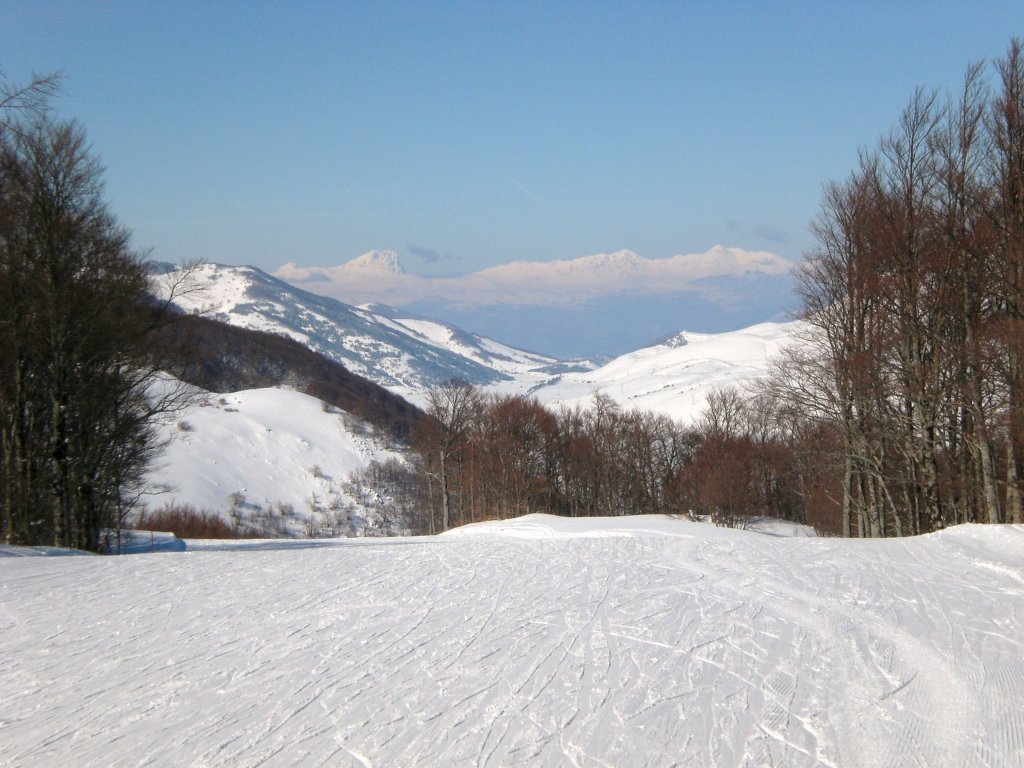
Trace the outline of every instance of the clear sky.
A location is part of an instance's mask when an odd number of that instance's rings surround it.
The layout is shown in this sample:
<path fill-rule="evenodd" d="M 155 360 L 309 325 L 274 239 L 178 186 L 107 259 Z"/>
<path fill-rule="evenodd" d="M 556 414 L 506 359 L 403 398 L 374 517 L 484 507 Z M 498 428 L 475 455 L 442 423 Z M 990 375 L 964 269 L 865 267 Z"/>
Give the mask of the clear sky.
<path fill-rule="evenodd" d="M 407 271 L 424 274 L 462 273 L 513 260 L 552 260 L 629 248 L 650 259 L 703 251 L 716 244 L 771 251 L 795 259 L 811 245 L 807 225 L 818 209 L 823 181 L 846 176 L 859 150 L 889 128 L 917 85 L 956 88 L 969 61 L 1002 56 L 1012 35 L 1024 35 L 1024 1 L 996 2 L 710 2 L 146 2 L 67 2 L 7 0 L 0 7 L 0 70 L 17 82 L 36 72 L 63 70 L 65 95 L 57 101 L 61 115 L 80 118 L 106 168 L 107 195 L 114 211 L 155 257 L 173 262 L 195 258 L 274 269 L 288 260 L 307 265 L 336 265 L 371 249 L 397 250 Z"/>

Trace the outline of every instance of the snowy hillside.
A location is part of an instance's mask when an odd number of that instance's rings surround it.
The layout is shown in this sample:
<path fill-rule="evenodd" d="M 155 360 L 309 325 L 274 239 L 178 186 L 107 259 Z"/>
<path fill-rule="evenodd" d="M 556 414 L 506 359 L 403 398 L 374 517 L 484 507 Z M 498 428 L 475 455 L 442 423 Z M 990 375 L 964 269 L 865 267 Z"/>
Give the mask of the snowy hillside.
<path fill-rule="evenodd" d="M 423 405 L 428 388 L 455 376 L 477 384 L 495 383 L 536 369 L 563 368 L 552 358 L 526 353 L 445 325 L 381 307 L 355 307 L 299 290 L 255 268 L 212 265 L 202 265 L 194 275 L 193 290 L 180 296 L 175 302 L 185 311 L 203 313 L 236 326 L 288 336 L 418 405 Z"/>
<path fill-rule="evenodd" d="M 763 323 L 742 330 L 718 334 L 678 333 L 661 343 L 623 355 L 600 367 L 589 361 L 560 362 L 552 358 L 519 350 L 442 323 L 381 305 L 351 306 L 301 291 L 254 268 L 203 265 L 196 278 L 201 290 L 177 301 L 186 311 L 203 311 L 232 325 L 289 336 L 422 407 L 430 387 L 456 376 L 496 392 L 533 394 L 548 405 L 587 403 L 596 391 L 606 393 L 625 407 L 659 411 L 688 422 L 702 410 L 708 391 L 715 386 L 744 383 L 765 374 L 769 357 L 788 341 L 797 323 Z"/>
<path fill-rule="evenodd" d="M 491 339 L 466 332 L 440 321 L 425 318 L 397 309 L 380 305 L 364 305 L 359 309 L 372 313 L 382 322 L 389 321 L 415 339 L 435 347 L 447 353 L 452 353 L 497 373 L 501 379 L 520 379 L 531 381 L 562 372 L 590 370 L 594 365 L 587 361 L 562 362 L 550 357 L 514 348 Z"/>
<path fill-rule="evenodd" d="M 258 505 L 264 509 L 287 504 L 295 510 L 295 533 L 304 535 L 303 524 L 310 514 L 310 501 L 315 499 L 322 507 L 358 504 L 362 501 L 347 494 L 343 486 L 353 474 L 366 468 L 371 461 L 399 458 L 399 454 L 383 446 L 369 428 L 335 409 L 327 411 L 319 400 L 297 392 L 280 389 L 263 389 L 208 395 L 184 412 L 160 423 L 161 436 L 169 440 L 167 449 L 148 476 L 149 484 L 164 491 L 148 499 L 149 507 L 181 503 L 227 515 L 232 495 L 247 515 Z"/>
<path fill-rule="evenodd" d="M 542 402 L 552 406 L 581 404 L 586 406 L 596 392 L 605 393 L 626 408 L 661 412 L 685 422 L 692 422 L 703 411 L 708 393 L 714 388 L 727 385 L 742 385 L 764 375 L 768 369 L 768 360 L 790 341 L 799 323 L 764 323 L 738 331 L 719 334 L 680 333 L 659 344 L 624 355 L 592 371 L 568 373 L 533 389 L 531 393 Z M 496 389 L 510 389 L 511 385 L 499 384 Z"/>
<path fill-rule="evenodd" d="M 1024 527 L 966 526 L 911 540 L 857 541 L 769 536 L 659 518 L 569 521 L 536 516 L 433 538 L 366 541 L 244 543 L 237 548 L 191 546 L 192 552 L 117 557 L 0 557 L 0 766 L 457 766 L 899 766 L 1017 768 L 1024 760 Z"/>

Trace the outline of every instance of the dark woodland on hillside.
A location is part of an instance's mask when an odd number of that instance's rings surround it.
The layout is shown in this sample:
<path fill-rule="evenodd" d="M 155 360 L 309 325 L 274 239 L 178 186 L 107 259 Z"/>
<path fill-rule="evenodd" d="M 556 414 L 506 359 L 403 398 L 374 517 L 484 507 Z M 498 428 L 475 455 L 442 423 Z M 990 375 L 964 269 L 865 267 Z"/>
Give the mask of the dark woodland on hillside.
<path fill-rule="evenodd" d="M 286 386 L 318 398 L 357 417 L 398 441 L 406 442 L 424 416 L 423 412 L 400 397 L 290 338 L 270 333 L 239 328 L 211 319 L 193 315 L 179 315 L 174 332 L 184 338 L 187 353 L 192 362 L 180 373 L 184 380 L 209 391 L 226 392 L 263 387 Z"/>

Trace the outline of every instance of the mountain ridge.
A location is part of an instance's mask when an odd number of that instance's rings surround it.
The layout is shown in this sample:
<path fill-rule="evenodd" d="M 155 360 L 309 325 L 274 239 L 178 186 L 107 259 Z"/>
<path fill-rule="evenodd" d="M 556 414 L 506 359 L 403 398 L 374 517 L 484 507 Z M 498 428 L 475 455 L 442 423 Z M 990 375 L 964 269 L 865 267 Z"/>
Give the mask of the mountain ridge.
<path fill-rule="evenodd" d="M 599 391 L 611 395 L 622 407 L 655 410 L 689 422 L 697 417 L 714 385 L 741 384 L 767 374 L 769 357 L 789 341 L 799 324 L 767 322 L 717 334 L 677 329 L 619 355 L 605 359 L 567 361 L 514 348 L 441 321 L 377 303 L 355 307 L 296 288 L 253 267 L 203 265 L 195 277 L 205 290 L 178 301 L 184 311 L 208 314 L 233 326 L 284 335 L 364 376 L 418 406 L 424 408 L 430 388 L 452 378 L 460 378 L 491 392 L 532 395 L 549 406 L 585 404 Z"/>
<path fill-rule="evenodd" d="M 275 333 L 295 340 L 422 407 L 429 388 L 456 376 L 477 385 L 493 384 L 533 370 L 565 365 L 553 357 L 526 352 L 434 320 L 378 305 L 373 309 L 353 306 L 297 288 L 254 267 L 205 264 L 192 271 L 190 288 L 175 299 L 177 306 L 186 313 L 206 315 L 240 328 Z"/>
<path fill-rule="evenodd" d="M 783 347 L 796 342 L 803 324 L 800 320 L 783 323 L 765 322 L 735 331 L 717 334 L 710 334 L 682 331 L 670 335 L 659 342 L 620 356 L 593 370 L 569 373 L 537 385 L 528 392 L 548 407 L 587 405 L 596 393 L 608 395 L 623 408 L 656 411 L 683 422 L 693 423 L 700 417 L 711 391 L 724 386 L 744 387 L 768 374 L 771 360 Z"/>

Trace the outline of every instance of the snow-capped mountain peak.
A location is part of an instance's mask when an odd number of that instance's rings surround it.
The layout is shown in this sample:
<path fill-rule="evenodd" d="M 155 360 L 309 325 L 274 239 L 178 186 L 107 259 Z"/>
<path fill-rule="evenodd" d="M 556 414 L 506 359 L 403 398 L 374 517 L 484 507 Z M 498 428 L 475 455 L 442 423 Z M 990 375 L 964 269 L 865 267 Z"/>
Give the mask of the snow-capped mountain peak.
<path fill-rule="evenodd" d="M 576 270 L 583 271 L 587 270 L 613 272 L 627 272 L 634 271 L 644 268 L 648 260 L 629 250 L 621 250 L 610 254 L 603 253 L 579 258 L 569 262 Z"/>
<path fill-rule="evenodd" d="M 375 273 L 382 274 L 401 275 L 406 273 L 399 261 L 398 254 L 394 251 L 387 250 L 383 251 L 372 250 L 343 264 L 342 267 L 345 272 L 356 272 L 364 274 L 371 274 Z"/>

